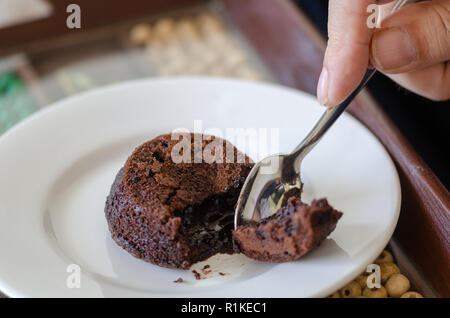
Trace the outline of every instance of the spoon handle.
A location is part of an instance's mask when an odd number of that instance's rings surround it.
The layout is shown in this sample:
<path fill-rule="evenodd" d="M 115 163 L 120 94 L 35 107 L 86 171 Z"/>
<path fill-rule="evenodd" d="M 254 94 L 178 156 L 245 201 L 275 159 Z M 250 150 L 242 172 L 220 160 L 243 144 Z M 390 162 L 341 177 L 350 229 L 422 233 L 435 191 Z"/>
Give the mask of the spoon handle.
<path fill-rule="evenodd" d="M 361 82 L 358 86 L 342 103 L 337 106 L 333 107 L 329 107 L 323 114 L 316 124 L 302 142 L 296 147 L 292 153 L 294 156 L 301 155 L 301 159 L 315 146 L 326 132 L 333 124 L 338 118 L 345 110 L 352 101 L 357 94 L 364 88 L 366 84 L 374 74 L 375 74 L 376 70 L 367 70 Z"/>
<path fill-rule="evenodd" d="M 338 118 L 345 110 L 359 92 L 365 87 L 367 83 L 372 77 L 376 73 L 376 69 L 368 69 L 365 74 L 361 82 L 358 86 L 343 102 L 336 106 L 331 108 L 327 108 L 327 109 L 310 132 L 304 139 L 292 152 L 289 156 L 294 159 L 293 161 L 297 170 L 303 158 L 309 153 Z M 404 6 L 404 5 L 411 0 L 398 0 L 393 8 L 392 13 Z"/>

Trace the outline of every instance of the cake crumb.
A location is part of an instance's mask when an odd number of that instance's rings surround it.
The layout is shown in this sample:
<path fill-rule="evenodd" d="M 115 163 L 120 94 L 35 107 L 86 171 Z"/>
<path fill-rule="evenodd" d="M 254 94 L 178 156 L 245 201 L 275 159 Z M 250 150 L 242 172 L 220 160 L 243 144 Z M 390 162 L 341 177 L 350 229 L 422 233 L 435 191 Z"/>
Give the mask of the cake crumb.
<path fill-rule="evenodd" d="M 194 273 L 195 279 L 200 280 L 201 278 L 200 272 L 199 274 L 196 270 L 192 270 L 193 275 Z"/>
<path fill-rule="evenodd" d="M 205 265 L 201 270 L 203 273 L 204 274 L 206 275 L 212 272 L 212 270 L 209 270 L 210 266 L 211 265 Z"/>
<path fill-rule="evenodd" d="M 177 283 L 181 283 L 185 281 L 180 277 L 174 281 L 172 282 Z"/>
<path fill-rule="evenodd" d="M 222 272 L 220 272 L 218 273 L 222 276 L 225 276 L 226 274 Z"/>

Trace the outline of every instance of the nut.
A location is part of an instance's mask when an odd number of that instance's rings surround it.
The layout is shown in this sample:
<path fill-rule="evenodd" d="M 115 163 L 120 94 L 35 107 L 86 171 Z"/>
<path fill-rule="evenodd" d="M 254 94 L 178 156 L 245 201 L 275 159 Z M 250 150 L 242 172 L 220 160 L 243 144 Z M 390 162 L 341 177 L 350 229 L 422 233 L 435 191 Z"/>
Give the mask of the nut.
<path fill-rule="evenodd" d="M 375 288 L 371 289 L 367 287 L 365 288 L 362 295 L 370 298 L 387 298 L 387 293 L 386 289 L 382 286 L 379 287 L 381 288 Z"/>
<path fill-rule="evenodd" d="M 400 273 L 400 271 L 398 267 L 393 263 L 382 263 L 384 264 L 380 264 L 380 275 L 381 283 L 386 283 L 386 282 L 392 275 Z"/>
<path fill-rule="evenodd" d="M 400 297 L 403 298 L 424 298 L 420 293 L 412 291 L 410 291 L 405 293 Z"/>
<path fill-rule="evenodd" d="M 176 28 L 177 36 L 182 40 L 191 41 L 197 39 L 198 39 L 199 35 L 196 26 L 192 20 L 187 18 L 186 18 L 184 19 L 183 19 L 177 23 Z"/>
<path fill-rule="evenodd" d="M 373 262 L 376 264 L 380 265 L 386 263 L 393 263 L 394 261 L 394 259 L 392 255 L 389 251 L 385 250 L 377 257 L 377 259 Z"/>
<path fill-rule="evenodd" d="M 144 45 L 151 39 L 152 29 L 148 24 L 144 23 L 134 26 L 131 30 L 129 36 L 131 42 L 136 45 Z"/>
<path fill-rule="evenodd" d="M 154 29 L 154 33 L 156 37 L 157 37 L 164 42 L 166 42 L 173 38 L 175 33 L 175 23 L 172 19 L 166 18 L 162 18 L 164 19 L 161 19 L 155 24 Z"/>
<path fill-rule="evenodd" d="M 363 290 L 366 286 L 367 288 L 367 280 L 368 276 L 363 274 L 360 275 L 355 279 L 355 283 L 356 281 L 361 287 Z"/>
<path fill-rule="evenodd" d="M 361 295 L 362 292 L 360 284 L 354 281 L 353 281 L 341 289 L 340 290 L 339 292 L 342 298 L 353 298 Z"/>
<path fill-rule="evenodd" d="M 218 31 L 222 31 L 223 27 L 223 25 L 219 17 L 213 14 L 207 13 L 200 15 L 197 20 L 199 27 L 202 31 L 203 33 L 207 34 L 214 33 Z"/>
<path fill-rule="evenodd" d="M 385 285 L 385 287 L 389 295 L 389 296 L 397 298 L 401 297 L 402 295 L 408 291 L 410 287 L 410 283 L 408 279 L 405 276 L 401 274 L 393 274 L 388 280 Z"/>

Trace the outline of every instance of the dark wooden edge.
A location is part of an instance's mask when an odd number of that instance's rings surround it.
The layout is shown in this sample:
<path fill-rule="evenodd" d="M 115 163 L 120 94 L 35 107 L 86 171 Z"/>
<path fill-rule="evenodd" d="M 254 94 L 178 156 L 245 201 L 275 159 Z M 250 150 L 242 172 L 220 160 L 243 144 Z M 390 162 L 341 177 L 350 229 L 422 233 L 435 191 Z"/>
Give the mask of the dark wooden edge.
<path fill-rule="evenodd" d="M 136 18 L 140 16 L 147 16 L 154 13 L 160 13 L 182 7 L 188 7 L 200 3 L 206 2 L 206 0 L 133 0 L 128 1 L 118 0 L 47 0 L 53 5 L 53 12 L 50 17 L 27 23 L 3 28 L 0 28 L 0 55 L 5 55 L 13 53 L 12 52 L 44 49 L 54 44 L 54 39 L 64 39 L 64 36 L 71 35 L 69 36 L 78 35 L 85 38 L 92 30 L 103 26 L 112 25 L 128 19 Z M 68 29 L 66 25 L 66 21 L 69 14 L 66 11 L 67 6 L 73 3 L 79 4 L 81 11 L 81 29 Z"/>
<path fill-rule="evenodd" d="M 431 284 L 440 296 L 450 297 L 450 197 L 449 193 L 367 91 L 363 91 L 355 100 L 349 108 L 349 112 L 367 126 L 380 140 L 389 152 L 397 167 L 402 184 L 402 206 L 399 222 L 394 235 L 398 245 L 402 247 L 413 263 Z M 306 17 L 289 0 L 222 0 L 230 15 L 238 25 L 243 33 L 252 44 L 280 83 L 315 94 L 317 81 L 321 70 L 324 51 L 326 42 Z"/>

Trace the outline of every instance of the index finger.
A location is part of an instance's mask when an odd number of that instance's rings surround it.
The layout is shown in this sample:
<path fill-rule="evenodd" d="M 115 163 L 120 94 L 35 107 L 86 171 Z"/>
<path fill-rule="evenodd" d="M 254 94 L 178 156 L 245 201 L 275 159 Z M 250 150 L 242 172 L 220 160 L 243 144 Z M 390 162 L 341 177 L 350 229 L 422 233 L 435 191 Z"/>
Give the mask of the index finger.
<path fill-rule="evenodd" d="M 329 0 L 328 38 L 329 37 L 322 71 L 318 86 L 318 98 L 321 103 L 328 106 L 334 106 L 338 104 L 348 96 L 358 85 L 362 79 L 369 63 L 369 51 L 370 41 L 374 30 L 370 24 L 372 16 L 378 14 L 369 10 L 371 5 L 393 2 L 391 0 Z"/>

